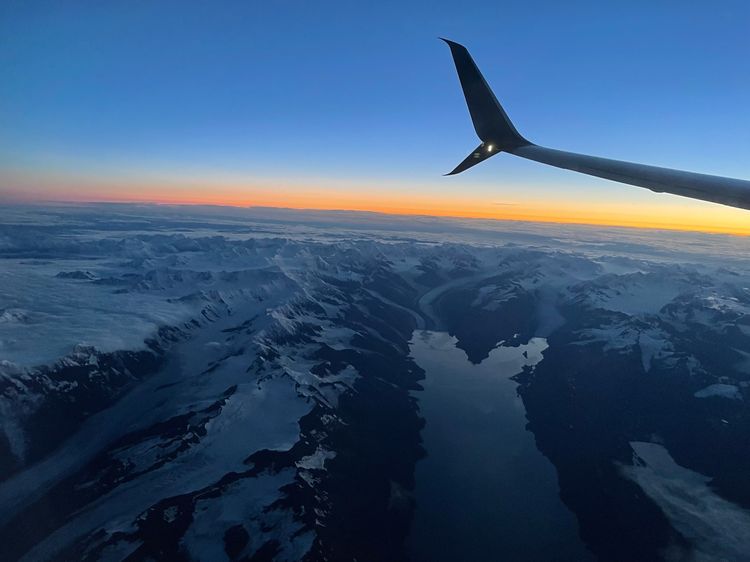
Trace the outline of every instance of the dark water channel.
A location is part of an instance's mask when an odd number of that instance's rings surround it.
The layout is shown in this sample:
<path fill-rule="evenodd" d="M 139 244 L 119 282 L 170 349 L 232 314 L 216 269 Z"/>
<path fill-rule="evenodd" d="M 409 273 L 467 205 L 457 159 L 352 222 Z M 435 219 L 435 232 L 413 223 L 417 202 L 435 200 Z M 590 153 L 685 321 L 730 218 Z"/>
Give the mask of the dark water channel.
<path fill-rule="evenodd" d="M 503 560 L 521 561 L 566 560 L 592 560 L 591 556 L 579 538 L 576 519 L 560 500 L 557 478 L 553 465 L 536 449 L 533 434 L 526 430 L 525 409 L 516 392 L 516 384 L 510 377 L 520 372 L 524 365 L 532 366 L 539 362 L 547 345 L 543 338 L 533 338 L 525 347 L 497 347 L 480 365 L 470 364 L 464 351 L 456 347 L 454 338 L 443 332 L 415 331 L 411 343 L 411 355 L 426 372 L 423 391 L 415 392 L 426 425 L 422 435 L 428 456 L 418 463 L 416 471 L 416 509 L 410 545 L 413 558 L 418 561 Z"/>

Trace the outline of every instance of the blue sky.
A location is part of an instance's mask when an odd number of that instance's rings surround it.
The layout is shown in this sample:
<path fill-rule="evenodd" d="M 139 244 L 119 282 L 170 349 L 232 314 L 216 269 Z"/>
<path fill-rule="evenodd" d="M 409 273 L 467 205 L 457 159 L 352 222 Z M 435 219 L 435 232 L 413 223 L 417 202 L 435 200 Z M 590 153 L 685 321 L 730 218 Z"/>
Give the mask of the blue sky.
<path fill-rule="evenodd" d="M 0 190 L 13 188 L 19 178 L 82 176 L 140 182 L 216 181 L 337 183 L 353 190 L 382 186 L 441 196 L 461 189 L 499 203 L 523 195 L 540 200 L 565 193 L 575 200 L 647 204 L 658 197 L 646 191 L 581 176 L 501 155 L 457 178 L 441 178 L 477 144 L 447 48 L 437 37 L 444 36 L 466 44 L 518 129 L 532 141 L 556 148 L 735 177 L 750 177 L 750 61 L 750 5 L 743 2 L 498 2 L 494 3 L 430 2 L 24 2 L 4 1 L 0 17 Z"/>

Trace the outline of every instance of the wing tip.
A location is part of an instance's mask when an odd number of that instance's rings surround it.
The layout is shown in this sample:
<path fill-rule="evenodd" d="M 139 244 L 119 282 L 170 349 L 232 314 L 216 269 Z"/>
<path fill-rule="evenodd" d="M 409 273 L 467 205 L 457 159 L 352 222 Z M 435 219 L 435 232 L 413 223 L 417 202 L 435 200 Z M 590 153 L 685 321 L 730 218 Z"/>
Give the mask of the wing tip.
<path fill-rule="evenodd" d="M 444 42 L 453 50 L 453 48 L 466 50 L 465 46 L 461 44 L 446 38 L 442 37 L 437 37 Z"/>

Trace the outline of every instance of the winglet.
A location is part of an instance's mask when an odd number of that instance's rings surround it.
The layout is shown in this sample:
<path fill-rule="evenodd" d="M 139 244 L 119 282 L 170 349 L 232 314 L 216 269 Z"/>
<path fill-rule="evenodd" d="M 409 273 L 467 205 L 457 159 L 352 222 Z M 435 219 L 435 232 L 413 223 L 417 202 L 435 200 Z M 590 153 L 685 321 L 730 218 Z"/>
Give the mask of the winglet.
<path fill-rule="evenodd" d="M 445 175 L 453 175 L 463 171 L 499 152 L 531 144 L 517 131 L 500 104 L 465 47 L 447 39 L 441 38 L 450 48 L 472 121 L 478 137 L 484 142 L 450 173 Z"/>
<path fill-rule="evenodd" d="M 495 146 L 490 143 L 482 143 L 473 151 L 455 168 L 450 172 L 444 175 L 446 176 L 458 174 L 479 163 L 487 159 L 500 151 L 495 149 Z"/>

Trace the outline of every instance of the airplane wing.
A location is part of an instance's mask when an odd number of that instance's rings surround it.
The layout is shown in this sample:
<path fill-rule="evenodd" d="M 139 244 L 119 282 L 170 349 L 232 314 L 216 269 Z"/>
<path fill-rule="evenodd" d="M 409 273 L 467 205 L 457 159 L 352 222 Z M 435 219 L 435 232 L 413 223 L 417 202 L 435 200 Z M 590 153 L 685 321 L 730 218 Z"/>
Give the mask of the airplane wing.
<path fill-rule="evenodd" d="M 448 175 L 458 174 L 500 152 L 505 152 L 542 163 L 622 183 L 644 187 L 656 192 L 664 192 L 750 210 L 750 181 L 695 173 L 585 155 L 542 147 L 527 140 L 518 132 L 499 103 L 465 47 L 457 43 L 443 39 L 449 45 L 476 132 L 482 143 Z"/>

